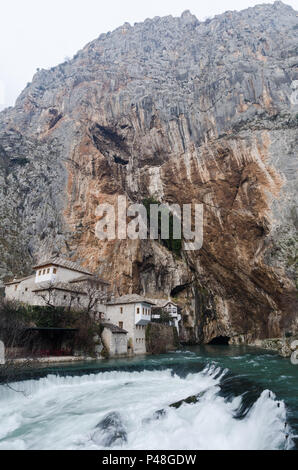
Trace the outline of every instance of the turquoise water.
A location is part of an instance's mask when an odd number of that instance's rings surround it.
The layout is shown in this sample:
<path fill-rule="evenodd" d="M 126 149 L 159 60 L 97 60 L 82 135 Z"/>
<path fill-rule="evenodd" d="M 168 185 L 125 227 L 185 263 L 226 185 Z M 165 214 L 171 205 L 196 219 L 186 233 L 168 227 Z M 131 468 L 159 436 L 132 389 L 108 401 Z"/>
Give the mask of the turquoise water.
<path fill-rule="evenodd" d="M 216 346 L 198 346 L 159 356 L 148 356 L 117 360 L 110 360 L 46 367 L 36 370 L 23 380 L 13 384 L 13 388 L 23 393 L 19 393 L 0 386 L 0 449 L 104 449 L 108 448 L 124 449 L 298 449 L 298 368 L 276 354 L 250 347 Z M 111 444 L 104 430 L 96 431 L 98 424 L 110 413 L 117 413 L 119 424 L 125 435 L 125 441 Z M 170 404 L 197 393 L 202 394 L 197 404 L 185 404 L 178 409 L 169 408 Z M 166 410 L 162 417 L 156 418 L 155 412 L 161 409 Z"/>

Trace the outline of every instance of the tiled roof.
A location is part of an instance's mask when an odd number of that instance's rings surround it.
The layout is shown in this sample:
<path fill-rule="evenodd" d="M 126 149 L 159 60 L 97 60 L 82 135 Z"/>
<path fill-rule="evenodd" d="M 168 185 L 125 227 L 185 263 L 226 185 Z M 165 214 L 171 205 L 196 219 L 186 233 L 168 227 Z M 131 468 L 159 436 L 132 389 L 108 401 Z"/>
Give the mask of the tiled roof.
<path fill-rule="evenodd" d="M 114 324 L 110 323 L 101 323 L 103 327 L 110 329 L 112 332 L 117 334 L 119 333 L 123 333 L 127 334 L 128 332 L 122 328 Z"/>
<path fill-rule="evenodd" d="M 17 284 L 23 281 L 31 278 L 35 278 L 35 274 L 33 275 L 32 275 L 25 277 L 17 279 L 15 279 L 11 281 L 4 283 L 4 285 L 10 285 Z"/>
<path fill-rule="evenodd" d="M 40 292 L 45 291 L 50 289 L 54 289 L 59 290 L 71 292 L 78 294 L 85 294 L 86 296 L 86 293 L 78 287 L 74 286 L 70 286 L 69 283 L 59 282 L 52 283 L 48 282 L 42 282 L 37 285 L 39 286 L 34 289 L 32 289 L 32 292 Z"/>
<path fill-rule="evenodd" d="M 73 284 L 74 283 L 91 280 L 93 280 L 100 283 L 108 285 L 110 285 L 111 284 L 95 275 L 83 275 L 81 276 L 76 278 L 69 281 L 68 282 Z"/>
<path fill-rule="evenodd" d="M 108 301 L 108 305 L 119 305 L 123 304 L 142 303 L 146 303 L 154 305 L 154 301 L 153 303 L 151 300 L 141 296 L 137 294 L 129 294 L 119 297 L 115 298 L 109 302 Z"/>
<path fill-rule="evenodd" d="M 135 324 L 138 326 L 146 326 L 149 322 L 150 324 L 150 320 L 141 320 Z"/>
<path fill-rule="evenodd" d="M 92 275 L 92 273 L 87 270 L 77 263 L 74 262 L 63 258 L 61 257 L 55 257 L 44 260 L 32 268 L 35 269 L 41 268 L 45 266 L 52 265 L 63 267 L 74 271 L 80 272 L 85 274 Z"/>
<path fill-rule="evenodd" d="M 173 305 L 177 306 L 177 304 L 171 300 L 169 299 L 150 299 L 156 306 L 160 307 L 164 307 L 169 303 L 173 304 Z"/>

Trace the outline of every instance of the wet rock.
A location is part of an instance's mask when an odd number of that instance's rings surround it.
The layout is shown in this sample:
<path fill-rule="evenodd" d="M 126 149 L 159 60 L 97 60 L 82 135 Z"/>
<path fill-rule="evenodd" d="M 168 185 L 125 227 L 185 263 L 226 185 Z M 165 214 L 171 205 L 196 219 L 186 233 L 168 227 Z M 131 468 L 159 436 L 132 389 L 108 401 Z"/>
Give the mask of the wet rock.
<path fill-rule="evenodd" d="M 156 420 L 159 420 L 165 417 L 166 415 L 167 414 L 165 409 L 161 409 L 156 411 L 155 411 L 152 416 L 153 417 L 143 419 L 143 423 L 149 423 Z"/>
<path fill-rule="evenodd" d="M 203 396 L 205 392 L 200 392 L 200 393 L 188 397 L 184 399 L 178 401 L 169 405 L 169 406 L 177 409 L 178 408 L 184 404 L 194 404 L 200 401 L 200 398 Z"/>
<path fill-rule="evenodd" d="M 295 353 L 296 347 L 298 350 L 298 335 L 291 335 L 281 338 L 273 338 L 262 340 L 258 340 L 252 343 L 259 347 L 270 350 L 277 351 L 281 356 L 287 358 L 292 356 L 293 350 Z"/>
<path fill-rule="evenodd" d="M 98 445 L 106 447 L 109 447 L 117 445 L 121 445 L 127 442 L 127 433 L 125 428 L 122 422 L 120 414 L 116 412 L 112 412 L 107 415 L 96 427 L 96 431 L 92 436 L 92 440 Z"/>
<path fill-rule="evenodd" d="M 197 403 L 204 394 L 206 392 L 201 392 L 197 394 L 190 396 L 186 398 L 173 403 L 167 406 L 177 409 L 179 408 L 184 404 L 193 404 Z M 150 422 L 154 420 L 159 420 L 163 418 L 167 415 L 167 413 L 166 409 L 161 409 L 156 411 L 155 411 L 152 417 L 148 418 L 145 419 L 144 422 Z"/>

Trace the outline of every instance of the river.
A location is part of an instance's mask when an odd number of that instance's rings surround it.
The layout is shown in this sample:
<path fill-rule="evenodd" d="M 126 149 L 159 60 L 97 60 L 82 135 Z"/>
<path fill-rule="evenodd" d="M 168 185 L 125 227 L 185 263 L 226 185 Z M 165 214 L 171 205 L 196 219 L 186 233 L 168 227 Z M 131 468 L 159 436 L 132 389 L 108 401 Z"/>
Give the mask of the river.
<path fill-rule="evenodd" d="M 12 389 L 0 385 L 0 449 L 168 449 L 207 449 L 298 449 L 298 366 L 292 365 L 289 359 L 284 359 L 273 353 L 250 347 L 218 346 L 197 346 L 164 355 L 53 366 L 33 371 L 35 377 L 11 384 Z M 175 402 L 199 394 L 197 403 L 184 403 L 177 408 L 168 406 Z"/>

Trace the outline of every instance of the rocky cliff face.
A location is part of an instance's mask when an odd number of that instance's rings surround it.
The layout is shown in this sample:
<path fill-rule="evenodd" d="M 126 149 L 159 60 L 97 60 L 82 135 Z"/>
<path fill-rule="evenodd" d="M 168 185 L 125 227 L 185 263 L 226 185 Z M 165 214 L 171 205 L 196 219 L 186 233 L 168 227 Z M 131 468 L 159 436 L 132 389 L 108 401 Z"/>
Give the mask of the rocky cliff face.
<path fill-rule="evenodd" d="M 4 278 L 30 270 L 31 263 L 50 252 L 58 252 L 83 264 L 111 281 L 119 293 L 133 292 L 154 295 L 176 295 L 185 306 L 184 333 L 186 339 L 207 342 L 218 335 L 229 336 L 235 342 L 280 335 L 286 330 L 297 330 L 297 294 L 295 284 L 295 268 L 297 264 L 297 153 L 298 101 L 297 12 L 280 2 L 270 5 L 262 5 L 239 12 L 229 12 L 202 23 L 187 11 L 179 18 L 168 17 L 149 19 L 133 26 L 126 24 L 90 43 L 71 60 L 52 69 L 39 71 L 17 100 L 16 106 L 0 113 L 0 277 Z M 101 202 L 116 203 L 118 195 L 126 195 L 131 202 L 140 202 L 149 196 L 166 203 L 204 203 L 204 243 L 202 249 L 177 256 L 155 241 L 121 241 L 101 242 L 95 237 L 96 207 Z"/>

